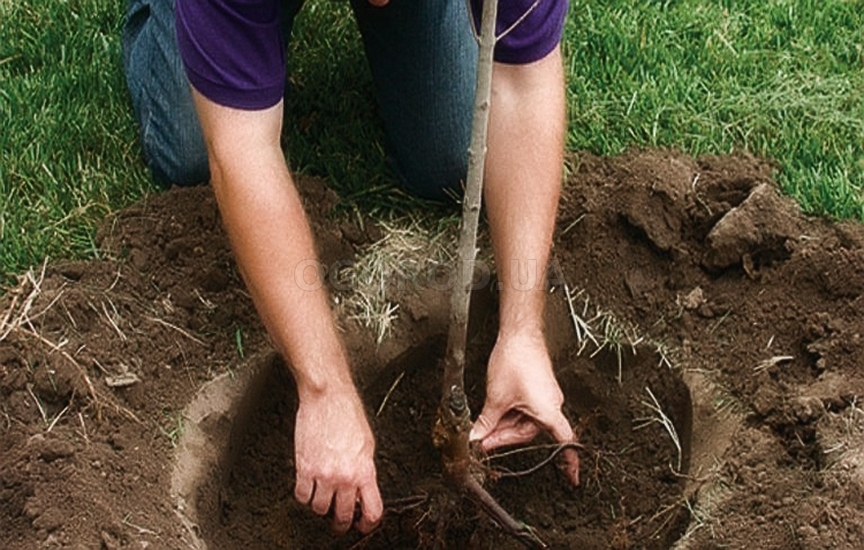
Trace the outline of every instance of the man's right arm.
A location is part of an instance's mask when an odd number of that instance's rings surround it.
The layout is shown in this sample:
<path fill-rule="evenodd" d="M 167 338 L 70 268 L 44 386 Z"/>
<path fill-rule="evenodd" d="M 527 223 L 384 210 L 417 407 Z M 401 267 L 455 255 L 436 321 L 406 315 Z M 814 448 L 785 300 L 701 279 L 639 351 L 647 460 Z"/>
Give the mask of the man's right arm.
<path fill-rule="evenodd" d="M 243 110 L 222 106 L 193 91 L 208 153 L 213 190 L 240 269 L 258 311 L 277 348 L 286 357 L 297 384 L 299 401 L 295 438 L 297 481 L 294 495 L 320 515 L 333 509 L 335 529 L 344 531 L 351 527 L 355 505 L 361 503 L 363 514 L 357 526 L 363 533 L 375 528 L 383 512 L 373 461 L 374 439 L 350 373 L 347 359 L 336 331 L 325 290 L 316 268 L 298 269 L 298 265 L 317 265 L 313 236 L 280 146 L 282 103 L 262 110 Z"/>

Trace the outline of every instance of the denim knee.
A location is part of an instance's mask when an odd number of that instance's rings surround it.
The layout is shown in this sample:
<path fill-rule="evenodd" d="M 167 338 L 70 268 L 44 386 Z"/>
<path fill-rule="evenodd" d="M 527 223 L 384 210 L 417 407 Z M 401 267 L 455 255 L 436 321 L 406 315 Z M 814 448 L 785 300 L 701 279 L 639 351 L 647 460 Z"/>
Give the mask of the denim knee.
<path fill-rule="evenodd" d="M 426 144 L 420 143 L 410 151 L 403 148 L 393 147 L 397 156 L 390 159 L 402 187 L 410 193 L 421 198 L 439 201 L 451 201 L 460 199 L 464 191 L 464 186 L 467 169 L 467 143 L 444 143 Z"/>
<path fill-rule="evenodd" d="M 442 0 L 431 2 L 392 2 L 382 8 L 371 6 L 367 0 L 353 0 L 352 4 L 359 26 L 376 89 L 378 104 L 388 141 L 387 150 L 397 174 L 407 190 L 422 197 L 442 200 L 454 194 L 460 195 L 466 171 L 476 70 L 477 46 L 472 32 L 466 4 L 463 0 Z"/>
<path fill-rule="evenodd" d="M 192 185 L 209 181 L 209 169 L 206 148 L 191 93 L 191 89 L 180 58 L 174 31 L 174 0 L 131 0 L 128 5 L 122 34 L 123 64 L 134 115 L 139 127 L 141 144 L 145 161 L 156 181 L 164 185 Z"/>
<path fill-rule="evenodd" d="M 207 153 L 200 130 L 197 126 L 197 117 L 194 122 L 195 126 L 191 128 L 189 124 L 166 123 L 151 110 L 146 115 L 141 127 L 141 140 L 145 162 L 155 181 L 166 187 L 172 185 L 188 186 L 206 183 L 210 180 L 209 163 Z"/>

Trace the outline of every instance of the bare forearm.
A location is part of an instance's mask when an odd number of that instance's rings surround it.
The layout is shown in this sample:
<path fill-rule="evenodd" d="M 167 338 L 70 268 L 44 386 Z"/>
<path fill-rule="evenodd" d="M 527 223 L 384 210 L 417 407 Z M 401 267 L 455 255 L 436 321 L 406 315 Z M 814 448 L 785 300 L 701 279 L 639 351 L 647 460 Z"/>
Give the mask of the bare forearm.
<path fill-rule="evenodd" d="M 214 189 L 219 189 L 221 209 L 232 240 L 238 263 L 257 308 L 275 343 L 289 360 L 300 390 L 321 391 L 326 385 L 334 383 L 351 384 L 350 377 L 343 367 L 347 362 L 339 342 L 318 270 L 314 242 L 299 199 L 286 172 L 277 176 L 278 186 L 266 193 L 252 190 L 246 186 L 220 183 L 214 178 Z"/>
<path fill-rule="evenodd" d="M 565 124 L 565 105 L 560 51 L 556 49 L 544 59 L 527 66 L 496 65 L 493 80 L 493 91 L 486 173 L 485 194 L 501 288 L 501 331 L 503 335 L 517 331 L 542 329 L 542 316 L 545 297 L 545 277 L 560 192 Z"/>
<path fill-rule="evenodd" d="M 310 228 L 280 148 L 278 138 L 280 113 L 242 113 L 238 116 L 264 118 L 256 123 L 225 120 L 217 107 L 205 103 L 203 122 L 210 152 L 211 180 L 238 264 L 261 317 L 279 350 L 288 358 L 302 398 L 305 393 L 317 393 L 333 387 L 349 388 L 352 383 L 345 356 L 339 341 L 320 276 L 316 268 L 316 252 Z M 207 117 L 208 109 L 217 109 L 217 114 Z M 232 127 L 230 134 L 222 131 L 225 125 Z"/>

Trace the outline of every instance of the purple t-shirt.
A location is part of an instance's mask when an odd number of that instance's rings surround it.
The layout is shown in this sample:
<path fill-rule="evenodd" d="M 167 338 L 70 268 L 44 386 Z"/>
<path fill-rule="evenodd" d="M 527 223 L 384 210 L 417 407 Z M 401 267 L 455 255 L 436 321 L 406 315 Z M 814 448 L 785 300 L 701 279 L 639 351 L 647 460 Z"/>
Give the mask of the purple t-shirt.
<path fill-rule="evenodd" d="M 178 46 L 191 84 L 207 98 L 219 104 L 240 109 L 263 109 L 275 105 L 284 96 L 285 66 L 281 12 L 282 3 L 278 0 L 176 0 L 176 23 Z M 500 34 L 527 13 L 526 17 L 496 44 L 495 60 L 510 64 L 525 64 L 544 58 L 560 41 L 568 0 L 499 0 L 497 29 Z M 482 0 L 470 0 L 475 17 L 479 21 Z M 441 0 L 414 0 L 419 1 L 445 1 Z"/>
<path fill-rule="evenodd" d="M 567 0 L 499 0 L 495 34 L 501 37 L 495 45 L 494 60 L 509 64 L 527 64 L 541 59 L 551 52 L 561 39 L 564 22 L 568 6 Z M 479 34 L 483 0 L 471 0 L 471 9 L 477 31 Z"/>

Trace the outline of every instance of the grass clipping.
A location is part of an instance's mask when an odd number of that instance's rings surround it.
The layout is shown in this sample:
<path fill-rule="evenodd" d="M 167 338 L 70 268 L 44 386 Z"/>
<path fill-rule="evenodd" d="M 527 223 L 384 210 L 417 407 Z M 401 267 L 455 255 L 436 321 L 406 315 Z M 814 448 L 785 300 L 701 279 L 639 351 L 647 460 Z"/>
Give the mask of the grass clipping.
<path fill-rule="evenodd" d="M 399 309 L 398 301 L 406 292 L 419 291 L 442 270 L 452 269 L 454 261 L 452 252 L 456 238 L 455 226 L 443 224 L 433 229 L 428 228 L 415 218 L 404 218 L 385 222 L 378 222 L 384 236 L 364 250 L 358 260 L 335 275 L 336 300 L 338 305 L 343 308 L 348 318 L 357 322 L 371 332 L 379 345 L 390 334 L 394 322 L 398 319 Z"/>

